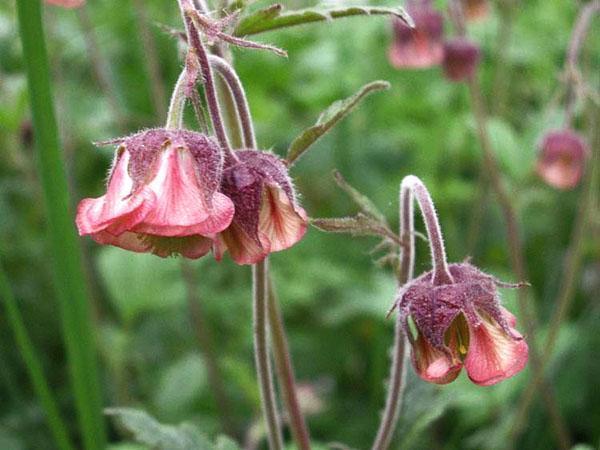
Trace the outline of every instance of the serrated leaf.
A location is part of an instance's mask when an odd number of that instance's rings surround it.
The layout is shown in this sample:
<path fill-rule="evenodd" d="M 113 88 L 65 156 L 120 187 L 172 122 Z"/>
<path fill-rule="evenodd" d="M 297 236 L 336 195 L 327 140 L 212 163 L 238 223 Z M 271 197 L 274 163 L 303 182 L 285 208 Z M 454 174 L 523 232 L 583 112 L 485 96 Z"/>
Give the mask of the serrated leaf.
<path fill-rule="evenodd" d="M 365 215 L 372 217 L 382 224 L 387 224 L 387 220 L 385 217 L 371 200 L 348 183 L 339 171 L 335 170 L 333 173 L 334 178 L 338 186 L 348 194 L 351 198 L 359 207 Z"/>
<path fill-rule="evenodd" d="M 144 411 L 132 408 L 106 408 L 105 414 L 112 416 L 119 425 L 132 434 L 134 439 L 138 442 L 149 446 L 153 449 L 160 450 L 214 450 L 214 447 L 207 438 L 189 424 L 183 424 L 176 426 L 162 424 Z"/>
<path fill-rule="evenodd" d="M 345 99 L 336 101 L 325 110 L 319 117 L 315 125 L 303 131 L 291 144 L 287 153 L 287 160 L 290 166 L 314 143 L 354 109 L 362 99 L 371 93 L 387 89 L 391 85 L 385 81 L 374 81 L 364 86 L 355 94 Z"/>
<path fill-rule="evenodd" d="M 399 18 L 405 22 L 410 26 L 414 26 L 413 22 L 409 15 L 401 8 L 374 7 L 364 6 L 349 6 L 338 8 L 326 8 L 320 9 L 314 8 L 310 8 L 286 12 L 283 12 L 283 7 L 279 4 L 275 4 L 260 10 L 240 20 L 234 31 L 234 35 L 239 36 L 246 36 L 282 28 L 295 26 L 310 23 L 328 21 L 340 18 L 356 16 L 383 15 L 393 15 Z"/>

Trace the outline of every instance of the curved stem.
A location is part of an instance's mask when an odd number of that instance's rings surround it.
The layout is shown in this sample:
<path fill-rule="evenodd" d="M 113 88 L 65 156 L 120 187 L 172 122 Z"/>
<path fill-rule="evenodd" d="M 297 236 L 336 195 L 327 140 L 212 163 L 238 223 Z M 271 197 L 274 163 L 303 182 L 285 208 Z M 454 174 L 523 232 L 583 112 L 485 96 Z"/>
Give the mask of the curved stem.
<path fill-rule="evenodd" d="M 69 437 L 66 425 L 59 411 L 58 406 L 49 386 L 38 356 L 28 333 L 11 288 L 3 268 L 0 262 L 0 295 L 5 302 L 7 320 L 13 331 L 17 347 L 23 360 L 35 392 L 45 412 L 48 425 L 57 445 L 60 450 L 73 450 L 74 448 Z"/>
<path fill-rule="evenodd" d="M 212 67 L 216 70 L 226 83 L 234 100 L 237 111 L 237 115 L 242 132 L 244 145 L 246 148 L 253 149 L 257 148 L 256 139 L 249 106 L 243 86 L 235 71 L 226 60 L 218 56 L 210 54 L 209 61 Z"/>
<path fill-rule="evenodd" d="M 293 436 L 300 450 L 311 450 L 310 436 L 300 405 L 297 395 L 296 381 L 288 343 L 284 327 L 283 318 L 279 306 L 277 297 L 271 276 L 267 275 L 268 280 L 269 298 L 268 311 L 269 309 L 269 319 L 275 364 L 281 390 L 288 415 L 289 425 Z"/>
<path fill-rule="evenodd" d="M 421 211 L 426 228 L 432 258 L 433 280 L 434 285 L 453 283 L 453 279 L 448 269 L 443 239 L 439 223 L 431 197 L 427 189 L 420 179 L 414 176 L 410 175 L 403 179 L 401 186 L 401 192 L 409 190 L 417 201 Z"/>
<path fill-rule="evenodd" d="M 384 411 L 372 450 L 384 450 L 389 448 L 398 419 L 401 407 L 403 394 L 405 387 L 408 350 L 408 344 L 404 332 L 404 325 L 399 314 L 395 324 L 394 341 L 392 352 L 392 362 L 390 372 L 390 378 L 387 397 Z M 402 244 L 400 248 L 400 264 L 398 274 L 398 281 L 401 287 L 413 278 L 415 253 L 413 191 L 410 183 L 402 182 L 400 193 L 400 230 L 399 234 Z"/>
<path fill-rule="evenodd" d="M 170 102 L 166 121 L 165 128 L 172 129 L 180 129 L 183 125 L 183 116 L 186 99 L 185 89 L 187 78 L 187 69 L 184 68 L 180 74 L 173 91 Z"/>
<path fill-rule="evenodd" d="M 264 260 L 252 266 L 253 284 L 253 325 L 255 360 L 261 395 L 261 405 L 266 426 L 270 450 L 283 450 L 283 441 L 277 409 L 269 356 L 267 329 L 268 294 L 267 281 L 268 259 Z"/>
<path fill-rule="evenodd" d="M 201 70 L 208 109 L 215 134 L 225 154 L 226 158 L 232 161 L 239 160 L 232 150 L 225 130 L 217 96 L 212 69 L 208 59 L 208 54 L 200 36 L 198 29 L 194 23 L 193 16 L 196 12 L 195 6 L 191 2 L 191 0 L 178 0 L 181 12 L 185 25 L 188 38 L 188 42 L 196 56 Z"/>

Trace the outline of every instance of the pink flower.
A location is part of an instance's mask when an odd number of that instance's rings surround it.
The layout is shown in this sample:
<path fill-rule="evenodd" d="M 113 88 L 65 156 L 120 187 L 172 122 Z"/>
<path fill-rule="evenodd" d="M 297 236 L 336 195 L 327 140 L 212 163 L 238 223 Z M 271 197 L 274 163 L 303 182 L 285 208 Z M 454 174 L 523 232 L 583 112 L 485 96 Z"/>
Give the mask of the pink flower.
<path fill-rule="evenodd" d="M 489 4 L 487 0 L 463 0 L 462 2 L 465 15 L 466 19 L 470 21 L 479 21 L 485 19 L 489 14 Z"/>
<path fill-rule="evenodd" d="M 83 6 L 85 2 L 85 0 L 45 0 L 46 3 L 50 5 L 59 6 L 66 8 L 77 8 Z"/>
<path fill-rule="evenodd" d="M 445 77 L 452 81 L 458 82 L 467 80 L 474 76 L 480 60 L 480 50 L 478 45 L 464 38 L 458 38 L 445 42 L 444 47 L 443 66 Z"/>
<path fill-rule="evenodd" d="M 152 129 L 115 141 L 119 145 L 108 181 L 107 193 L 99 198 L 82 200 L 78 206 L 76 222 L 80 235 L 90 235 L 97 243 L 113 245 L 136 252 L 150 252 L 162 257 L 179 254 L 189 258 L 198 258 L 210 251 L 216 234 L 228 227 L 234 214 L 234 206 L 230 199 L 218 192 L 222 174 L 223 158 L 219 146 L 205 135 L 183 130 Z"/>
<path fill-rule="evenodd" d="M 399 19 L 395 18 L 392 23 L 394 35 L 392 44 L 389 50 L 388 55 L 391 64 L 397 68 L 427 68 L 440 64 L 443 57 L 443 16 L 432 7 L 430 0 L 408 0 L 406 9 L 413 19 L 416 28 L 411 28 Z"/>
<path fill-rule="evenodd" d="M 515 317 L 500 305 L 497 286 L 506 286 L 468 263 L 448 265 L 454 283 L 433 285 L 432 272 L 428 272 L 410 282 L 401 289 L 397 303 L 404 326 L 412 346 L 412 361 L 418 375 L 426 381 L 438 384 L 445 384 L 455 380 L 464 365 L 470 380 L 479 385 L 486 386 L 495 384 L 518 373 L 525 367 L 528 357 L 528 347 L 522 336 L 514 329 Z M 417 335 L 413 334 L 408 323 L 409 317 L 416 327 Z"/>
<path fill-rule="evenodd" d="M 544 137 L 540 146 L 540 151 L 537 164 L 537 172 L 543 179 L 547 183 L 556 188 L 566 190 L 575 188 L 579 183 L 583 174 L 587 157 L 589 153 L 587 145 L 584 139 L 572 130 L 567 129 L 563 130 L 557 130 L 548 132 Z"/>
<path fill-rule="evenodd" d="M 277 156 L 265 152 L 250 150 L 236 151 L 240 162 L 225 169 L 223 175 L 222 192 L 234 201 L 235 214 L 230 226 L 219 234 L 215 247 L 215 256 L 219 261 L 226 249 L 237 264 L 254 264 L 264 259 L 269 253 L 287 249 L 299 241 L 307 230 L 307 216 L 304 210 L 298 206 L 293 186 L 284 164 Z"/>

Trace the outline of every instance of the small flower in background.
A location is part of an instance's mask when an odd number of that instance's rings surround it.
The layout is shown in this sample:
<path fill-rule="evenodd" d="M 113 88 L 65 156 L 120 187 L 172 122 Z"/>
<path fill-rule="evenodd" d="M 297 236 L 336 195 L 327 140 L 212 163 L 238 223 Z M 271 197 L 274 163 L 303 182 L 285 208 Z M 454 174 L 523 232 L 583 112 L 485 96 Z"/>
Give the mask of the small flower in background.
<path fill-rule="evenodd" d="M 557 130 L 547 132 L 541 143 L 536 170 L 545 182 L 558 189 L 566 190 L 575 188 L 579 183 L 584 172 L 585 164 L 588 153 L 588 149 L 585 140 L 575 132 L 569 129 Z"/>
<path fill-rule="evenodd" d="M 443 16 L 433 8 L 429 0 L 408 0 L 406 9 L 413 19 L 416 28 L 411 28 L 398 18 L 392 20 L 393 30 L 393 41 L 389 50 L 388 55 L 391 64 L 397 68 L 426 68 L 441 64 L 443 56 Z"/>
<path fill-rule="evenodd" d="M 63 7 L 66 8 L 77 8 L 83 6 L 85 2 L 85 0 L 45 0 L 45 3 L 50 5 Z"/>
<path fill-rule="evenodd" d="M 528 347 L 522 336 L 514 329 L 515 317 L 500 305 L 497 287 L 518 287 L 504 284 L 468 263 L 448 265 L 454 283 L 435 285 L 432 281 L 432 272 L 428 272 L 413 280 L 401 288 L 397 303 L 406 334 L 412 344 L 412 361 L 418 375 L 426 381 L 438 384 L 445 384 L 453 381 L 464 366 L 470 379 L 477 384 L 485 386 L 495 384 L 518 373 L 525 367 L 528 357 Z M 410 317 L 416 328 L 416 337 L 412 332 L 408 321 Z"/>
<path fill-rule="evenodd" d="M 446 42 L 444 46 L 443 67 L 445 76 L 450 80 L 456 82 L 465 81 L 474 76 L 481 57 L 479 46 L 469 40 L 462 38 L 456 38 Z"/>
<path fill-rule="evenodd" d="M 478 21 L 486 19 L 489 14 L 489 4 L 487 0 L 462 0 L 463 8 L 464 13 L 467 20 L 472 21 Z"/>
<path fill-rule="evenodd" d="M 80 235 L 90 235 L 97 243 L 113 245 L 136 252 L 150 252 L 162 257 L 178 254 L 190 258 L 198 258 L 209 252 L 216 234 L 229 226 L 235 210 L 230 199 L 218 192 L 222 173 L 223 159 L 219 146 L 204 134 L 181 130 L 152 129 L 115 141 L 119 145 L 108 181 L 107 194 L 99 198 L 82 200 L 78 206 L 76 222 Z"/>
<path fill-rule="evenodd" d="M 234 260 L 239 264 L 254 264 L 264 259 L 269 253 L 287 249 L 300 240 L 306 232 L 307 224 L 307 216 L 304 210 L 297 204 L 295 192 L 284 163 L 277 156 L 265 152 L 250 150 L 236 151 L 239 162 L 225 169 L 223 175 L 222 192 L 234 201 L 235 214 L 230 226 L 219 235 L 215 245 L 215 256 L 219 261 L 226 249 Z"/>

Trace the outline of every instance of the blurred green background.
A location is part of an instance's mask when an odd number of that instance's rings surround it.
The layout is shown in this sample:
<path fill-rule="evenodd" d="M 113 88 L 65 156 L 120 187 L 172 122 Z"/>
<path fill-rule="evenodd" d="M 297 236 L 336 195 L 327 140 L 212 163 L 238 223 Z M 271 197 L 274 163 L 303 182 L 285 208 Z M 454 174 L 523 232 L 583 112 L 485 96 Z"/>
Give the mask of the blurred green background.
<path fill-rule="evenodd" d="M 335 185 L 330 172 L 336 168 L 380 207 L 394 227 L 398 224 L 397 188 L 404 175 L 414 174 L 425 180 L 436 202 L 450 260 L 459 261 L 470 255 L 478 266 L 504 280 L 513 281 L 503 220 L 492 193 L 481 193 L 480 153 L 466 86 L 445 81 L 439 68 L 403 72 L 391 68 L 386 55 L 392 34 L 388 18 L 368 16 L 268 33 L 257 38 L 288 50 L 288 60 L 263 52 L 234 50 L 235 64 L 248 93 L 260 145 L 283 155 L 289 143 L 333 101 L 351 95 L 366 83 L 380 78 L 392 82 L 390 91 L 373 95 L 311 150 L 292 170 L 304 207 L 312 218 L 353 215 L 357 208 Z M 219 409 L 211 390 L 203 351 L 197 336 L 198 304 L 208 329 L 230 403 L 229 418 L 241 436 L 261 418 L 253 364 L 249 268 L 205 258 L 190 263 L 200 297 L 189 301 L 179 259 L 162 259 L 99 246 L 82 238 L 91 289 L 105 405 L 141 407 L 163 423 L 188 422 L 212 437 L 222 432 Z M 304 240 L 290 250 L 272 257 L 272 266 L 286 322 L 297 375 L 306 393 L 311 432 L 315 443 L 341 442 L 357 450 L 370 446 L 383 405 L 394 321 L 384 316 L 396 295 L 392 270 L 377 267 L 371 251 L 376 239 L 326 234 L 311 228 Z M 490 133 L 521 225 L 531 283 L 530 300 L 537 311 L 539 341 L 543 342 L 562 278 L 580 191 L 560 192 L 545 185 L 535 174 L 536 146 L 544 131 L 561 125 L 563 116 L 561 70 L 579 2 L 559 0 L 519 1 L 508 19 L 499 0 L 486 20 L 469 25 L 469 33 L 484 49 L 480 74 L 490 115 Z M 80 198 L 101 196 L 113 149 L 96 149 L 92 143 L 162 124 L 165 102 L 182 66 L 176 41 L 155 24 L 180 27 L 175 0 L 92 0 L 82 11 L 47 7 L 44 15 L 58 118 L 74 206 Z M 0 248 L 8 276 L 52 387 L 74 432 L 76 425 L 51 271 L 41 191 L 35 167 L 27 89 L 13 1 L 0 3 Z M 393 449 L 505 449 L 519 401 L 531 377 L 530 368 L 496 386 L 483 388 L 470 383 L 464 374 L 443 388 L 421 382 L 409 367 L 408 389 Z M 596 446 L 600 443 L 600 331 L 599 215 L 595 208 L 585 238 L 573 305 L 561 328 L 557 347 L 548 365 L 548 375 L 574 443 Z M 0 308 L 0 449 L 54 449 L 6 318 Z M 516 449 L 557 448 L 544 405 L 537 396 Z M 582 53 L 582 72 L 591 86 L 600 86 L 600 31 L 594 26 Z M 149 75 L 143 32 L 149 32 L 158 49 L 159 81 Z M 111 425 L 112 448 L 143 448 L 124 443 L 129 438 Z M 578 127 L 589 136 L 588 110 L 583 102 L 577 105 Z M 418 249 L 416 273 L 429 270 L 429 256 L 422 242 Z M 517 312 L 514 292 L 502 294 L 507 309 Z M 482 194 L 484 207 L 479 228 L 473 224 Z M 312 6 L 315 2 L 287 1 L 287 9 Z M 268 5 L 262 0 L 250 8 Z"/>

